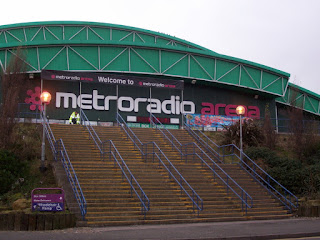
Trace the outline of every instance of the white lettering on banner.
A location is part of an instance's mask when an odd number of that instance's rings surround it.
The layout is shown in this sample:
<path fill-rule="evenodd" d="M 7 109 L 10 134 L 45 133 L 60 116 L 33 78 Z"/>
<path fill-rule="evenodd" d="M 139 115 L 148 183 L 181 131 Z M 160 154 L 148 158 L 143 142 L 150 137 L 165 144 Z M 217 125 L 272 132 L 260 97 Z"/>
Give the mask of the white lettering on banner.
<path fill-rule="evenodd" d="M 104 98 L 104 96 L 103 95 L 99 95 L 97 90 L 93 90 L 93 108 L 97 110 L 104 110 L 104 106 L 100 106 L 98 105 L 98 101 L 99 99 L 103 100 Z"/>
<path fill-rule="evenodd" d="M 139 112 L 139 102 L 146 102 L 149 100 L 146 98 L 136 98 L 134 101 L 134 110 L 135 112 Z"/>
<path fill-rule="evenodd" d="M 175 114 L 175 104 L 174 99 L 175 101 L 175 96 L 171 96 L 171 99 L 169 100 L 164 100 L 162 103 L 162 111 L 166 114 L 170 114 L 170 112 L 173 114 Z M 170 109 L 167 109 L 168 104 L 170 107 Z"/>
<path fill-rule="evenodd" d="M 121 111 L 128 112 L 132 112 L 134 109 L 134 100 L 130 97 L 125 97 L 123 96 L 119 98 L 118 101 L 118 109 Z M 124 107 L 123 105 L 123 101 L 125 101 L 129 102 L 129 107 Z"/>
<path fill-rule="evenodd" d="M 117 100 L 117 96 L 108 96 L 106 98 L 105 96 L 105 101 L 104 105 L 105 103 L 104 109 L 107 111 L 111 110 L 110 109 L 109 105 L 110 106 L 109 102 L 110 104 L 110 100 Z"/>
<path fill-rule="evenodd" d="M 92 95 L 90 94 L 82 94 L 78 96 L 77 103 L 79 107 L 81 104 L 81 108 L 85 110 L 89 110 L 92 109 Z"/>
<path fill-rule="evenodd" d="M 118 98 L 118 110 L 124 112 L 138 112 L 142 104 L 147 104 L 146 109 L 148 112 L 157 113 L 174 114 L 179 115 L 180 113 L 184 113 L 195 114 L 195 104 L 191 101 L 184 101 L 180 102 L 180 97 L 171 95 L 170 99 L 167 99 L 162 102 L 158 99 L 152 98 L 138 98 L 134 99 L 128 96 L 122 96 Z M 56 107 L 59 108 L 61 107 L 61 102 L 63 102 L 63 108 L 69 108 L 69 104 L 71 100 L 71 107 L 76 108 L 81 106 L 82 109 L 89 110 L 94 109 L 100 111 L 110 111 L 110 101 L 114 100 L 115 101 L 117 100 L 117 96 L 109 96 L 99 95 L 97 90 L 93 90 L 92 94 L 82 94 L 77 97 L 74 93 L 56 92 Z M 99 104 L 99 100 L 104 101 L 104 106 Z"/>
<path fill-rule="evenodd" d="M 64 105 L 63 103 L 64 108 L 69 108 L 69 99 L 71 99 L 72 103 L 72 108 L 76 108 L 77 106 L 76 100 L 77 98 L 75 94 L 71 93 L 57 92 L 56 95 L 56 107 L 59 108 L 61 107 L 61 100 L 63 97 L 64 101 Z"/>
<path fill-rule="evenodd" d="M 127 85 L 125 84 L 133 85 L 134 83 L 134 81 L 129 79 L 119 79 L 107 77 L 104 77 L 98 76 L 98 81 L 101 82 L 105 83 L 120 84 Z"/>
<path fill-rule="evenodd" d="M 195 113 L 195 104 L 191 101 L 185 101 L 181 102 L 181 109 L 184 109 L 182 113 Z M 190 110 L 188 111 L 185 110 L 185 107 L 188 106 L 190 107 Z"/>
<path fill-rule="evenodd" d="M 176 104 L 175 108 L 176 110 L 176 114 L 179 115 L 180 113 L 180 96 L 176 96 Z"/>
<path fill-rule="evenodd" d="M 80 77 L 76 76 L 69 76 L 59 75 L 55 75 L 56 80 L 57 79 L 66 80 L 75 80 L 79 81 L 80 79 Z"/>
<path fill-rule="evenodd" d="M 149 99 L 147 100 L 151 103 L 149 104 L 148 104 L 146 109 L 147 109 L 148 112 L 152 111 L 152 113 L 161 113 L 161 101 L 158 99 L 151 99 L 151 101 L 149 101 Z"/>
<path fill-rule="evenodd" d="M 166 86 L 162 83 L 157 83 L 143 82 L 143 84 L 142 82 L 143 86 L 152 87 L 162 87 Z"/>

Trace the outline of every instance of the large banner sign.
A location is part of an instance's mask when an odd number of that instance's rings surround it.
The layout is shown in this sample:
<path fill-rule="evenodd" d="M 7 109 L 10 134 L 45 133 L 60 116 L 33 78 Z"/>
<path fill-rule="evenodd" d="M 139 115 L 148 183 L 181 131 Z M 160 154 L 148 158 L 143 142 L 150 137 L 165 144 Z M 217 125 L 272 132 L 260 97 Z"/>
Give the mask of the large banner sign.
<path fill-rule="evenodd" d="M 182 90 L 184 87 L 184 82 L 180 80 L 175 80 L 161 79 L 146 77 L 129 76 L 123 75 L 118 75 L 106 73 L 82 72 L 63 71 L 49 70 L 41 70 L 41 78 L 44 80 L 74 81 L 98 83 L 117 85 L 127 86 L 150 87 L 156 88 L 173 89 L 177 89 Z"/>
<path fill-rule="evenodd" d="M 214 115 L 210 115 L 192 114 L 187 114 L 186 117 L 187 124 L 191 126 L 192 127 L 206 127 L 219 128 L 223 128 L 223 126 L 228 126 L 233 124 L 238 121 L 239 121 L 239 117 L 237 116 L 230 116 Z M 243 120 L 247 119 L 249 118 L 244 117 Z"/>

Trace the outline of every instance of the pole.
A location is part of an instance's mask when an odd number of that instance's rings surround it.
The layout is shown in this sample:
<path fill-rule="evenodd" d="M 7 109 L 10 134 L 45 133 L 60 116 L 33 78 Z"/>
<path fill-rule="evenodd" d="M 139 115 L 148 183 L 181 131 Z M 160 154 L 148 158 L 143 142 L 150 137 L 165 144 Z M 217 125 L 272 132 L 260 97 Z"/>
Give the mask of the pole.
<path fill-rule="evenodd" d="M 118 113 L 119 115 L 118 108 L 118 104 L 119 92 L 118 85 L 116 85 L 116 94 L 117 98 L 116 105 L 116 111 L 117 115 L 116 119 L 118 119 Z"/>
<path fill-rule="evenodd" d="M 240 160 L 242 160 L 242 156 L 243 148 L 242 143 L 243 145 L 242 140 L 242 117 L 240 114 Z"/>
<path fill-rule="evenodd" d="M 183 95 L 184 91 L 182 89 L 181 91 L 181 104 L 179 104 L 181 117 L 181 129 L 185 128 L 184 127 L 184 112 L 183 114 L 182 109 L 185 109 L 181 107 L 183 104 Z"/>
<path fill-rule="evenodd" d="M 82 114 L 81 116 L 82 110 L 81 112 L 82 108 L 82 99 L 81 95 L 82 91 L 81 81 L 79 81 L 79 90 L 80 96 L 79 94 L 80 98 L 80 124 L 82 124 L 82 117 L 81 119 Z"/>
<path fill-rule="evenodd" d="M 151 129 L 151 114 L 152 110 L 150 109 L 152 109 L 151 104 L 151 99 L 152 95 L 151 88 L 150 86 L 150 96 L 149 100 L 150 112 L 149 117 L 150 127 Z"/>
<path fill-rule="evenodd" d="M 42 118 L 43 132 L 42 137 L 41 154 L 41 162 L 40 171 L 43 172 L 46 170 L 45 163 L 44 165 L 45 157 L 45 126 L 46 110 L 46 105 L 47 104 L 43 103 L 43 113 L 42 111 L 43 115 Z"/>
<path fill-rule="evenodd" d="M 277 106 L 275 106 L 276 118 L 276 132 L 279 133 L 279 123 L 278 114 L 278 110 Z"/>

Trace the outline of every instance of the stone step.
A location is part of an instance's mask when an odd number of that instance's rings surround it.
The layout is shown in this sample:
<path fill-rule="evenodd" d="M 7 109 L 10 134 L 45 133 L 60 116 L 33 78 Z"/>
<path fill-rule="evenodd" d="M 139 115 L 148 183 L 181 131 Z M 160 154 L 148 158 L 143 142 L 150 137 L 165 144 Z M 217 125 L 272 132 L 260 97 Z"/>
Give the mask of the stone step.
<path fill-rule="evenodd" d="M 175 214 L 149 215 L 147 212 L 145 219 L 146 220 L 151 220 L 172 219 L 182 219 L 195 218 L 194 214 L 178 214 L 180 215 Z M 135 215 L 131 216 L 125 215 L 119 216 L 111 216 L 87 217 L 88 221 L 88 223 L 93 220 L 98 221 L 103 221 L 107 220 L 116 221 L 120 219 L 126 218 L 128 220 L 135 220 L 140 219 L 140 220 L 144 219 L 144 216 L 135 214 Z M 207 214 L 202 212 L 199 215 L 200 218 L 214 218 L 228 217 L 230 218 L 241 217 L 244 215 L 240 212 L 236 212 L 210 213 Z"/>
<path fill-rule="evenodd" d="M 210 222 L 231 221 L 238 221 L 243 220 L 243 217 L 233 217 L 213 218 L 198 218 L 196 217 L 184 219 L 168 219 L 150 220 L 146 220 L 142 217 L 141 219 L 129 221 L 98 221 L 100 222 L 94 221 L 88 221 L 88 225 L 91 226 L 101 227 L 104 226 L 124 226 L 128 225 L 147 224 L 169 224 L 188 223 L 193 223 Z"/>
<path fill-rule="evenodd" d="M 193 161 L 189 156 L 187 163 L 180 155 L 162 136 L 160 132 L 154 129 L 133 129 L 137 136 L 141 138 L 143 142 L 156 141 L 163 152 L 200 196 L 203 200 L 204 209 L 198 218 L 193 212 L 191 200 L 186 195 L 172 179 L 170 180 L 167 172 L 161 164 L 155 159 L 153 164 L 151 155 L 145 159 L 141 158 L 140 152 L 134 149 L 133 143 L 119 127 L 104 127 L 98 126 L 94 127 L 102 140 L 112 139 L 122 157 L 150 200 L 151 209 L 147 214 L 145 220 L 141 210 L 140 202 L 135 194 L 130 195 L 130 187 L 127 181 L 123 180 L 122 173 L 117 164 L 109 160 L 109 156 L 105 155 L 103 162 L 100 157 L 100 153 L 89 136 L 87 131 L 83 126 L 64 125 L 51 128 L 62 137 L 86 198 L 88 206 L 87 221 L 90 226 L 122 225 L 131 224 L 195 222 L 218 221 L 224 220 L 229 221 L 233 220 L 283 218 L 289 216 L 278 201 L 274 199 L 257 183 L 237 165 L 220 164 L 219 166 L 225 170 L 244 189 L 252 196 L 254 207 L 248 210 L 247 216 L 241 208 L 242 203 L 230 189 L 228 194 L 227 189 L 218 178 L 214 181 L 213 173 L 206 167 L 202 167 L 201 162 L 197 159 Z M 170 131 L 184 144 L 193 140 L 186 131 Z M 237 192 L 242 192 L 232 183 L 228 183 Z M 223 175 L 220 170 L 216 167 L 217 174 Z M 168 162 L 163 157 L 165 165 L 169 166 Z M 211 160 L 205 160 L 212 165 Z"/>

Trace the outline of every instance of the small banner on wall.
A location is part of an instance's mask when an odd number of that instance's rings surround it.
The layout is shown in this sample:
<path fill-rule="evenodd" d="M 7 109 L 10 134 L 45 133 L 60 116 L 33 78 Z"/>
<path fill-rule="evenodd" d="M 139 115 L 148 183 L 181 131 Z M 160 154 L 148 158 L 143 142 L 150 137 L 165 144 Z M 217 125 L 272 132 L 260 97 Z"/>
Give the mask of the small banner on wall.
<path fill-rule="evenodd" d="M 118 75 L 106 73 L 82 72 L 65 71 L 47 70 L 41 70 L 41 78 L 44 80 L 72 81 L 76 81 L 97 83 L 117 85 L 128 86 L 146 87 L 183 90 L 184 86 L 184 82 L 181 80 L 177 80 L 161 79 L 146 77 L 129 76 L 125 75 Z"/>
<path fill-rule="evenodd" d="M 186 117 L 186 123 L 192 127 L 204 127 L 219 128 L 223 128 L 223 126 L 228 126 L 233 124 L 238 121 L 239 121 L 239 117 L 237 116 L 230 116 L 214 115 L 210 115 L 192 114 L 187 114 Z M 242 117 L 243 121 L 245 121 L 252 118 Z"/>

